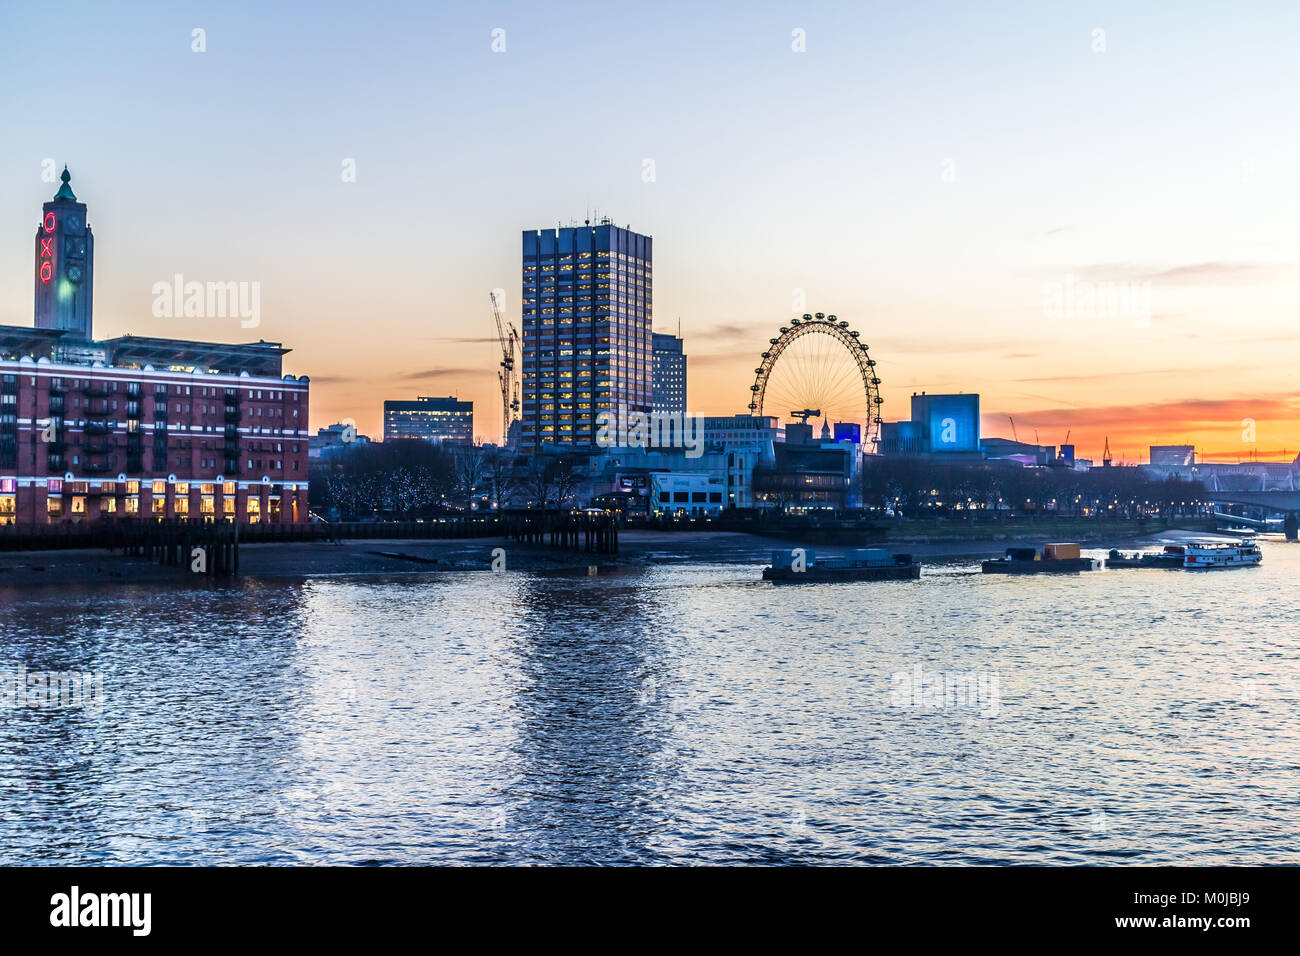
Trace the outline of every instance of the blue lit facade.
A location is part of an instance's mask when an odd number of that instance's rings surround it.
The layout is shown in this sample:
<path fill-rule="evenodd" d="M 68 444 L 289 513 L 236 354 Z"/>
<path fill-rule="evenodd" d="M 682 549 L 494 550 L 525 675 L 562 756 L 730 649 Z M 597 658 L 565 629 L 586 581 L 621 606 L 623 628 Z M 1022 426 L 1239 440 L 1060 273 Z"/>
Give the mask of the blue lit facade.
<path fill-rule="evenodd" d="M 930 453 L 953 452 L 978 452 L 980 445 L 980 430 L 979 395 L 973 394 L 922 395 L 912 395 L 912 421 L 920 427 L 923 451 Z"/>
<path fill-rule="evenodd" d="M 919 393 L 911 397 L 911 421 L 883 422 L 879 450 L 882 455 L 948 455 L 960 457 L 979 457 L 982 453 L 980 434 L 980 407 L 978 394 L 933 394 Z"/>
<path fill-rule="evenodd" d="M 521 447 L 549 444 L 594 445 L 599 412 L 619 413 L 621 404 L 629 411 L 652 411 L 652 238 L 606 223 L 524 232 L 522 251 L 522 368 Z"/>

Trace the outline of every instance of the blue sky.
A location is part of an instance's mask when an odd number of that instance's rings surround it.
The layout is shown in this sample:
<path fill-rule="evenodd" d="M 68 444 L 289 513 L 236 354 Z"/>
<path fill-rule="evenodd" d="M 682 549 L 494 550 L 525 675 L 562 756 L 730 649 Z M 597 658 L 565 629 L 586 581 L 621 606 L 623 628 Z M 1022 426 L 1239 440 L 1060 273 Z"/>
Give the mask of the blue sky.
<path fill-rule="evenodd" d="M 350 416 L 374 432 L 383 397 L 455 392 L 480 402 L 479 432 L 494 433 L 494 353 L 486 291 L 502 286 L 517 317 L 519 230 L 583 217 L 590 207 L 655 237 L 655 325 L 686 330 L 696 411 L 740 411 L 761 344 L 791 313 L 792 289 L 863 330 L 880 362 L 889 414 L 902 418 L 912 389 L 981 391 L 990 422 L 1004 412 L 1081 429 L 1083 455 L 1104 431 L 1168 422 L 1165 440 L 1186 436 L 1233 451 L 1241 402 L 1259 401 L 1262 448 L 1300 448 L 1286 400 L 1300 351 L 1296 333 L 1297 198 L 1300 11 L 1292 4 L 693 4 L 420 4 L 75 3 L 9 6 L 0 43 L 0 323 L 31 322 L 31 245 L 40 205 L 55 188 L 41 180 L 42 159 L 68 164 L 97 236 L 96 331 L 244 339 L 236 322 L 152 318 L 151 284 L 170 277 L 261 282 L 264 337 L 293 347 L 288 368 L 314 376 L 313 424 Z M 1150 321 L 1045 318 L 1042 287 L 1070 275 L 1153 284 Z M 206 53 L 191 52 L 193 28 L 206 30 Z M 356 183 L 341 182 L 341 162 L 356 160 Z M 491 51 L 493 29 L 505 29 L 506 52 Z M 792 51 L 792 30 L 806 31 L 806 53 Z"/>

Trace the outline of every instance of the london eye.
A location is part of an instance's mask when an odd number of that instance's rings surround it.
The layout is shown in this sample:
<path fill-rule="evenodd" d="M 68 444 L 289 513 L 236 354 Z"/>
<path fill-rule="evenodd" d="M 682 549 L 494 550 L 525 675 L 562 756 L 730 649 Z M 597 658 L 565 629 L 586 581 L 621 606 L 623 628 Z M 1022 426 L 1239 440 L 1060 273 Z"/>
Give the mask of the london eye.
<path fill-rule="evenodd" d="M 877 445 L 881 425 L 879 379 L 866 343 L 860 341 L 860 333 L 834 315 L 806 314 L 781 327 L 778 336 L 770 339 L 755 373 L 750 410 L 751 415 L 777 416 L 781 421 L 819 417 L 829 422 L 859 424 L 864 445 Z"/>

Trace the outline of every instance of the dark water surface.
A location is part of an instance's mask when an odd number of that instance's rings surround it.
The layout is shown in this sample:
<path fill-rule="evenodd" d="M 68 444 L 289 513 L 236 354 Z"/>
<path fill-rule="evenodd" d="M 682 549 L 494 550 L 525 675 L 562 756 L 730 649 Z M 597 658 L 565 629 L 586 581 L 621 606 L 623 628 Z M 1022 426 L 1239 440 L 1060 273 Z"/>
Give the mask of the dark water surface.
<path fill-rule="evenodd" d="M 97 672 L 104 682 L 101 708 L 0 706 L 0 863 L 729 863 L 1300 863 L 1300 546 L 1266 542 L 1262 568 L 1227 572 L 1114 571 L 1080 576 L 1005 579 L 959 561 L 928 566 L 921 582 L 777 587 L 758 581 L 759 566 L 665 564 L 598 578 L 470 573 L 171 589 L 152 586 L 0 590 L 0 684 L 19 669 Z M 980 698 L 906 696 L 895 674 L 917 675 L 975 676 Z"/>

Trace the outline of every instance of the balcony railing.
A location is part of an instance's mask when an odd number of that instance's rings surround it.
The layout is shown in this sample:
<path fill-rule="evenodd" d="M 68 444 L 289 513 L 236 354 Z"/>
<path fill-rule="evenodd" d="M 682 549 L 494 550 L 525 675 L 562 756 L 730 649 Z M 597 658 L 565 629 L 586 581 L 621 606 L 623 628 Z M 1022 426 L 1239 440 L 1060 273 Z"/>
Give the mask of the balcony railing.
<path fill-rule="evenodd" d="M 89 416 L 99 418 L 105 417 L 111 414 L 112 410 L 107 402 L 97 403 L 91 401 L 87 406 L 83 413 Z"/>
<path fill-rule="evenodd" d="M 242 415 L 241 411 L 237 408 L 226 407 L 224 415 L 225 421 L 229 423 L 236 423 L 241 421 Z"/>
<path fill-rule="evenodd" d="M 106 435 L 111 433 L 115 429 L 112 423 L 101 421 L 87 421 L 84 425 L 85 434 L 90 435 Z"/>
<path fill-rule="evenodd" d="M 97 384 L 92 382 L 83 389 L 84 394 L 88 397 L 95 398 L 106 398 L 111 394 L 110 390 L 103 384 Z"/>

